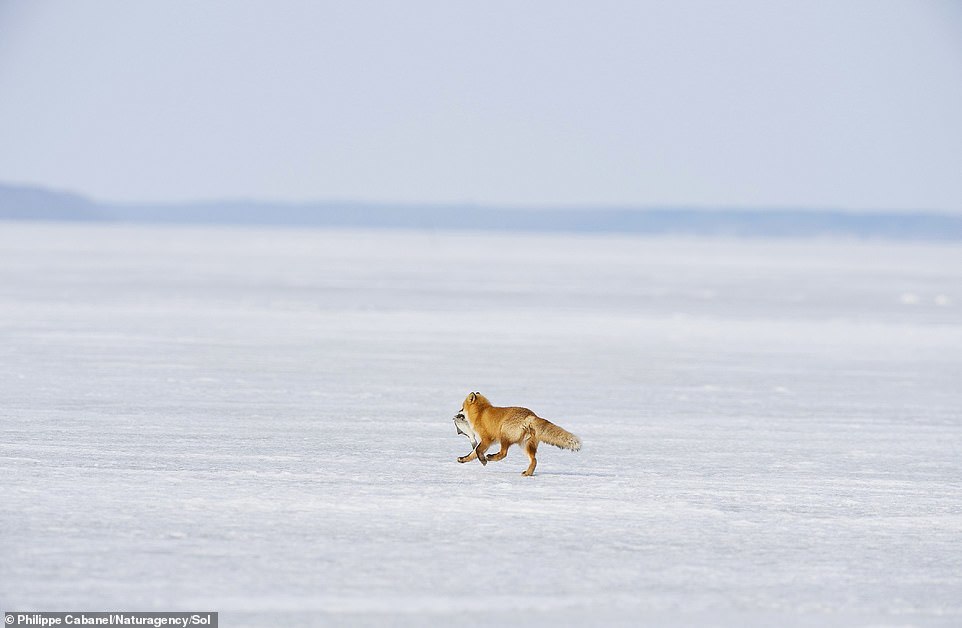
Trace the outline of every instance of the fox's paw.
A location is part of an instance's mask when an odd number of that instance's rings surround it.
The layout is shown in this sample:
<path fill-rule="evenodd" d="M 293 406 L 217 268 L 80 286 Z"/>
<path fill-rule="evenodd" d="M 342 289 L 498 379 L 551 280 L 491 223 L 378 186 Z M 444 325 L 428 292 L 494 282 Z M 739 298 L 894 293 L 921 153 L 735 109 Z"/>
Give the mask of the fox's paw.
<path fill-rule="evenodd" d="M 523 476 L 529 477 L 532 476 L 534 472 L 532 471 L 526 470 L 521 473 L 522 477 Z"/>
<path fill-rule="evenodd" d="M 463 457 L 458 457 L 457 460 L 460 463 L 464 463 L 468 462 L 468 456 L 461 456 Z"/>

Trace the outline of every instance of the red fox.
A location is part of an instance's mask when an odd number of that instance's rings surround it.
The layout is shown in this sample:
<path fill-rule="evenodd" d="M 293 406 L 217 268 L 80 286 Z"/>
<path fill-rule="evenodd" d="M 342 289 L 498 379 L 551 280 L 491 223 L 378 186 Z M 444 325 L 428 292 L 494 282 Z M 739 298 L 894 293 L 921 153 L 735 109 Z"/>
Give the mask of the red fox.
<path fill-rule="evenodd" d="M 504 458 L 510 445 L 514 444 L 523 445 L 530 460 L 529 465 L 522 475 L 531 477 L 537 464 L 536 455 L 538 444 L 542 442 L 562 448 L 579 451 L 582 443 L 578 437 L 545 419 L 539 417 L 527 408 L 517 407 L 494 407 L 484 396 L 477 392 L 472 392 L 465 399 L 460 412 L 455 417 L 456 425 L 464 425 L 465 418 L 474 434 L 468 434 L 469 439 L 480 441 L 469 455 L 458 458 L 458 462 L 465 463 L 477 458 L 483 462 L 500 460 Z M 500 442 L 500 451 L 492 455 L 485 455 L 486 451 L 494 441 Z"/>

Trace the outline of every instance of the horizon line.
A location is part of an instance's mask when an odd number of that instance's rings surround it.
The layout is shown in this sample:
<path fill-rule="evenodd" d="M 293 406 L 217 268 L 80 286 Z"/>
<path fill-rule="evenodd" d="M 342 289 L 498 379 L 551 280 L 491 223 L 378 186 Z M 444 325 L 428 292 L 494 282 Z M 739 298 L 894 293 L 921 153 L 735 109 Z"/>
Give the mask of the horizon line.
<path fill-rule="evenodd" d="M 485 210 L 534 212 L 603 211 L 650 212 L 664 211 L 774 213 L 813 213 L 870 215 L 961 216 L 962 209 L 887 208 L 873 207 L 808 206 L 799 204 L 745 205 L 726 203 L 715 204 L 638 202 L 612 203 L 579 202 L 565 203 L 494 203 L 465 200 L 436 201 L 378 200 L 351 198 L 326 198 L 318 197 L 302 200 L 284 199 L 246 195 L 231 196 L 191 197 L 175 200 L 111 200 L 71 188 L 41 183 L 0 181 L 0 188 L 52 194 L 76 199 L 97 206 L 127 209 L 222 205 L 229 204 L 300 207 L 317 206 L 333 206 L 418 208 L 425 209 L 459 208 Z"/>

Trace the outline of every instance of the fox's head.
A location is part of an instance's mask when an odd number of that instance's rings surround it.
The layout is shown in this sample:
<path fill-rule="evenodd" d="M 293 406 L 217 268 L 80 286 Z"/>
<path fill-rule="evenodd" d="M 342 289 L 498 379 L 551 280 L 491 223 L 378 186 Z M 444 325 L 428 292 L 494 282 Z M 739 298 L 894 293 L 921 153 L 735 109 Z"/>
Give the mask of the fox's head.
<path fill-rule="evenodd" d="M 459 413 L 463 415 L 472 416 L 476 410 L 490 404 L 486 398 L 478 392 L 471 392 L 465 399 Z"/>

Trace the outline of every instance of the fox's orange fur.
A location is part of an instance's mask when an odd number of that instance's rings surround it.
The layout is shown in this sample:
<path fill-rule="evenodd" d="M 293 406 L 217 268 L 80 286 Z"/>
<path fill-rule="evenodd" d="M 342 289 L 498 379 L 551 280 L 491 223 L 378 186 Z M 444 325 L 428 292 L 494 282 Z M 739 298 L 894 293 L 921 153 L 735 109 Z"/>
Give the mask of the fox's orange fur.
<path fill-rule="evenodd" d="M 514 444 L 523 445 L 530 461 L 529 466 L 521 475 L 531 476 L 537 464 L 536 455 L 538 444 L 542 442 L 562 448 L 578 451 L 581 447 L 581 442 L 578 437 L 549 421 L 539 417 L 527 408 L 517 407 L 495 407 L 484 396 L 477 392 L 472 392 L 465 399 L 461 410 L 478 436 L 479 444 L 469 455 L 458 458 L 461 463 L 469 462 L 483 455 L 487 461 L 497 461 L 504 458 L 510 445 Z M 500 451 L 490 456 L 484 455 L 488 448 L 496 441 L 500 443 Z"/>

